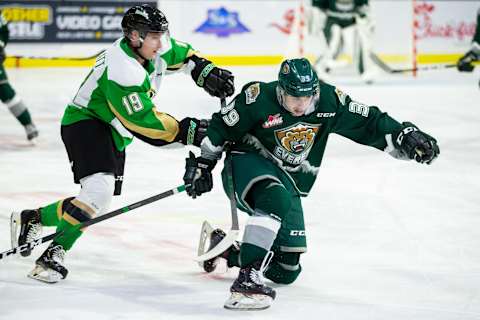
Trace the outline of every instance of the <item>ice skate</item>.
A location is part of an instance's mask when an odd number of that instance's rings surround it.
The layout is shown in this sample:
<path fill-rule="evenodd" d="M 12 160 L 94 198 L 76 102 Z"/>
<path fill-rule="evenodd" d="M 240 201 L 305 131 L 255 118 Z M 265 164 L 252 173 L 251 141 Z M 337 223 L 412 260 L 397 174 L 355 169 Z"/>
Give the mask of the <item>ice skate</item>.
<path fill-rule="evenodd" d="M 55 283 L 61 280 L 66 278 L 68 271 L 63 264 L 64 260 L 65 252 L 64 248 L 60 245 L 53 242 L 46 250 L 36 261 L 36 265 L 34 269 L 28 274 L 28 277 L 37 280 L 48 283 Z"/>
<path fill-rule="evenodd" d="M 226 233 L 222 230 L 218 228 L 214 230 L 206 220 L 202 226 L 199 246 L 198 251 L 199 256 L 204 253 L 207 240 L 209 241 L 209 246 L 207 252 L 214 248 L 216 246 L 226 237 Z M 211 259 L 204 261 L 199 262 L 200 267 L 202 267 L 205 272 L 210 273 L 215 270 L 220 258 L 228 259 L 228 256 L 231 250 L 239 250 L 239 245 L 236 240 L 233 245 L 223 252 Z"/>
<path fill-rule="evenodd" d="M 24 126 L 26 133 L 28 141 L 32 142 L 33 144 L 36 140 L 36 139 L 39 135 L 38 128 L 37 130 L 36 126 L 32 123 L 25 126 Z"/>
<path fill-rule="evenodd" d="M 231 295 L 229 299 L 225 302 L 224 307 L 231 310 L 261 310 L 269 308 L 276 295 L 275 290 L 264 284 L 263 272 L 274 254 L 268 253 L 263 262 L 258 261 L 251 265 L 240 269 L 238 277 L 232 285 L 230 289 Z"/>
<path fill-rule="evenodd" d="M 40 237 L 42 233 L 42 226 L 40 220 L 40 215 L 39 210 L 24 210 L 21 212 L 12 212 L 10 221 L 11 237 L 11 244 L 13 248 L 23 245 L 36 239 Z M 20 254 L 25 257 L 31 254 L 31 248 L 26 248 Z"/>

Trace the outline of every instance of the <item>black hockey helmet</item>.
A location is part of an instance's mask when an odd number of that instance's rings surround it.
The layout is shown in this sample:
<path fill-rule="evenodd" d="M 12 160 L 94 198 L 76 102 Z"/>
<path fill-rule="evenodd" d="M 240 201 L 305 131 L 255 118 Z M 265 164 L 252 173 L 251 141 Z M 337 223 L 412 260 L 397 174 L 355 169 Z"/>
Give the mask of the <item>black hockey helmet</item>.
<path fill-rule="evenodd" d="M 158 9 L 150 6 L 146 4 L 141 4 L 128 9 L 123 18 L 121 24 L 124 34 L 127 38 L 131 32 L 135 30 L 139 32 L 142 39 L 145 38 L 148 32 L 168 32 L 168 22 L 164 14 Z"/>

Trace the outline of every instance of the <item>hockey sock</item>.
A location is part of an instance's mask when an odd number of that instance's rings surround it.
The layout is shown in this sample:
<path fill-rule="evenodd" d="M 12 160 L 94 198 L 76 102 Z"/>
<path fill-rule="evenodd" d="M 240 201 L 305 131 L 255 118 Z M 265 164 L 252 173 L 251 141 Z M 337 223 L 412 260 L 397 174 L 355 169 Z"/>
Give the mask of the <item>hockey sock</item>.
<path fill-rule="evenodd" d="M 76 199 L 74 199 L 65 206 L 65 210 L 57 228 L 57 232 L 64 232 L 63 234 L 55 239 L 55 242 L 63 246 L 66 251 L 70 249 L 78 238 L 83 234 L 83 230 L 78 226 L 82 223 L 91 219 L 92 215 L 85 210 L 84 209 L 88 210 L 85 205 Z"/>
<path fill-rule="evenodd" d="M 17 120 L 24 126 L 31 124 L 32 122 L 31 116 L 27 108 L 26 110 L 17 117 Z"/>
<path fill-rule="evenodd" d="M 7 80 L 0 79 L 0 100 L 5 104 L 6 104 L 11 101 L 15 98 L 16 94 L 14 90 L 11 86 Z M 2 69 L 0 65 L 0 67 L 0 72 Z"/>
<path fill-rule="evenodd" d="M 65 205 L 75 198 L 71 197 L 53 203 L 39 209 L 40 210 L 41 224 L 44 226 L 57 226 L 62 218 L 63 214 L 65 210 Z"/>
<path fill-rule="evenodd" d="M 9 110 L 17 119 L 23 126 L 25 126 L 32 123 L 31 117 L 29 112 L 23 101 L 21 99 L 15 92 L 11 86 L 8 82 L 0 84 L 0 98 L 5 105 L 7 106 Z"/>
<path fill-rule="evenodd" d="M 20 100 L 16 95 L 11 101 L 7 102 L 6 103 L 10 111 L 17 119 L 20 123 L 24 126 L 28 125 L 32 123 L 32 120 L 29 112 L 22 100 Z"/>
<path fill-rule="evenodd" d="M 261 261 L 265 256 L 267 254 L 268 250 L 259 246 L 243 242 L 240 248 L 240 251 L 239 266 L 242 267 L 248 266 L 257 261 Z"/>
<path fill-rule="evenodd" d="M 249 201 L 255 209 L 255 212 L 247 221 L 240 251 L 240 265 L 243 267 L 262 259 L 270 249 L 276 237 L 281 224 L 282 218 L 286 216 L 290 209 L 291 205 L 290 195 L 283 185 L 278 182 L 270 180 L 266 180 L 258 182 L 254 185 L 249 193 Z"/>
<path fill-rule="evenodd" d="M 227 264 L 228 268 L 236 267 L 240 267 L 240 260 L 239 262 L 240 256 L 240 251 L 236 250 L 230 250 L 228 254 L 227 260 Z"/>

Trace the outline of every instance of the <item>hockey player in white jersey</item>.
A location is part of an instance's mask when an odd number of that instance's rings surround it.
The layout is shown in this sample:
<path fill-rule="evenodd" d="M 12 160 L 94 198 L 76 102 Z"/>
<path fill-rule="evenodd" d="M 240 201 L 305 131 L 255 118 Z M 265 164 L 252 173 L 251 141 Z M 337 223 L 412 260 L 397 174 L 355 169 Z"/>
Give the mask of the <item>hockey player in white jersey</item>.
<path fill-rule="evenodd" d="M 217 67 L 209 61 L 199 56 L 189 44 L 178 41 L 170 37 L 167 19 L 161 11 L 147 5 L 131 7 L 125 14 L 122 21 L 124 36 L 97 57 L 95 65 L 80 86 L 78 91 L 66 108 L 61 124 L 61 134 L 73 172 L 75 183 L 81 184 L 81 190 L 76 196 L 63 199 L 37 209 L 14 212 L 11 217 L 12 246 L 22 245 L 37 238 L 43 226 L 57 227 L 57 231 L 62 232 L 36 261 L 35 267 L 29 276 L 38 280 L 53 283 L 66 278 L 68 271 L 64 264 L 64 255 L 85 231 L 80 224 L 107 211 L 113 196 L 121 193 L 126 148 L 135 137 L 152 145 L 161 146 L 176 142 L 199 146 L 208 125 L 207 121 L 188 117 L 180 121 L 168 114 L 158 110 L 152 101 L 166 73 L 185 69 L 197 84 L 213 96 L 221 97 L 233 95 L 234 91 L 233 75 L 228 71 Z M 21 255 L 28 256 L 32 252 L 24 251 Z"/>

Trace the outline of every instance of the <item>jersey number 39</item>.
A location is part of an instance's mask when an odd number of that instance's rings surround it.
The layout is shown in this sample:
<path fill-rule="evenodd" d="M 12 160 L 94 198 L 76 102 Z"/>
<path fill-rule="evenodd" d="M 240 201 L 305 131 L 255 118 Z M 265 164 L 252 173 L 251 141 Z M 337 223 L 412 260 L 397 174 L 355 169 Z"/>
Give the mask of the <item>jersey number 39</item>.
<path fill-rule="evenodd" d="M 240 117 L 239 116 L 238 112 L 234 109 L 235 105 L 235 100 L 233 100 L 230 104 L 225 107 L 221 108 L 222 120 L 223 118 L 224 123 L 228 125 L 229 126 L 233 126 L 238 122 Z"/>

